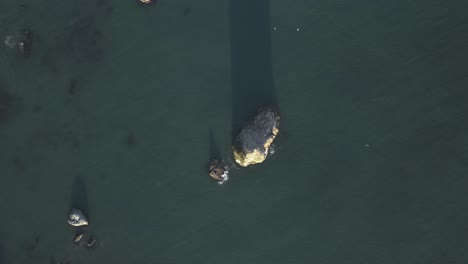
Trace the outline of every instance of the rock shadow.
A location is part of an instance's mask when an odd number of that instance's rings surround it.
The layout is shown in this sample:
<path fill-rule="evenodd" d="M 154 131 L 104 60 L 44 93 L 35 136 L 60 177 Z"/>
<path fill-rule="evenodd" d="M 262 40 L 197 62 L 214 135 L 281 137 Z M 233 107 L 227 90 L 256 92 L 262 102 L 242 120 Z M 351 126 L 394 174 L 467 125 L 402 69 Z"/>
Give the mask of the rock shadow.
<path fill-rule="evenodd" d="M 255 113 L 258 108 L 265 106 L 277 106 L 274 85 L 271 53 L 272 55 L 271 40 L 270 9 L 269 0 L 230 0 L 229 12 L 230 26 L 231 52 L 232 105 L 232 135 L 235 136 L 243 124 L 249 117 Z"/>
<path fill-rule="evenodd" d="M 11 112 L 11 110 L 13 102 L 13 96 L 6 91 L 0 86 L 0 125 L 1 125 L 6 122 Z"/>
<path fill-rule="evenodd" d="M 21 247 L 28 259 L 32 259 L 34 256 L 40 241 L 40 235 L 35 235 L 33 238 L 28 240 L 22 241 L 21 246 Z"/>
<path fill-rule="evenodd" d="M 132 149 L 136 147 L 137 141 L 136 143 L 136 138 L 134 133 L 130 131 L 124 136 L 121 143 L 128 149 Z"/>
<path fill-rule="evenodd" d="M 70 200 L 70 211 L 72 208 L 76 208 L 81 210 L 89 221 L 89 207 L 87 190 L 85 181 L 83 177 L 81 176 L 76 176 L 73 183 L 72 188 L 72 190 Z"/>
<path fill-rule="evenodd" d="M 99 25 L 94 16 L 90 15 L 86 15 L 75 18 L 68 31 L 66 32 L 64 40 L 64 53 L 67 57 L 75 62 L 88 62 L 95 63 L 101 61 L 104 53 L 101 45 L 102 33 L 98 26 Z"/>
<path fill-rule="evenodd" d="M 219 146 L 216 142 L 213 131 L 211 128 L 209 131 L 209 160 L 210 162 L 216 159 L 218 160 L 222 160 L 221 150 L 220 150 Z"/>
<path fill-rule="evenodd" d="M 111 1 L 107 0 L 97 0 L 96 3 L 97 8 L 104 12 L 105 15 L 110 15 L 114 12 L 114 8 L 111 3 Z"/>
<path fill-rule="evenodd" d="M 0 264 L 6 264 L 5 261 L 5 254 L 4 243 L 2 233 L 0 233 Z"/>

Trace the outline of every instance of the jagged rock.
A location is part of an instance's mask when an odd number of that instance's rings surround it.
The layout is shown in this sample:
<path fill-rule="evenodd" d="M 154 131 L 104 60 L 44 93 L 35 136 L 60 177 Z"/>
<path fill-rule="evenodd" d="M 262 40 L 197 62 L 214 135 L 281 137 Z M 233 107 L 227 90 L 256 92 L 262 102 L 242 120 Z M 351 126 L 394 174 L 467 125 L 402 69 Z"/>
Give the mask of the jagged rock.
<path fill-rule="evenodd" d="M 210 165 L 209 170 L 209 174 L 214 180 L 218 181 L 218 184 L 222 184 L 227 181 L 229 180 L 229 171 L 227 166 L 220 160 L 214 159 Z"/>
<path fill-rule="evenodd" d="M 68 221 L 69 224 L 73 226 L 83 226 L 88 225 L 88 222 L 85 216 L 80 209 L 73 208 L 70 213 L 67 221 Z"/>
<path fill-rule="evenodd" d="M 87 239 L 86 244 L 87 247 L 90 247 L 94 245 L 96 241 L 96 238 L 94 236 L 90 235 L 91 236 Z"/>
<path fill-rule="evenodd" d="M 80 243 L 84 235 L 84 232 L 81 232 L 75 235 L 74 241 L 76 244 Z"/>
<path fill-rule="evenodd" d="M 240 165 L 244 167 L 255 164 L 261 163 L 266 159 L 270 147 L 279 131 L 279 122 L 280 118 L 278 113 L 271 108 L 262 108 L 249 120 L 244 124 L 241 130 L 235 139 L 232 147 L 235 161 Z"/>
<path fill-rule="evenodd" d="M 88 232 L 83 230 L 79 230 L 76 234 L 74 238 L 74 243 L 81 246 L 85 245 L 85 246 L 89 247 L 93 246 L 96 241 L 96 239 L 92 234 Z"/>

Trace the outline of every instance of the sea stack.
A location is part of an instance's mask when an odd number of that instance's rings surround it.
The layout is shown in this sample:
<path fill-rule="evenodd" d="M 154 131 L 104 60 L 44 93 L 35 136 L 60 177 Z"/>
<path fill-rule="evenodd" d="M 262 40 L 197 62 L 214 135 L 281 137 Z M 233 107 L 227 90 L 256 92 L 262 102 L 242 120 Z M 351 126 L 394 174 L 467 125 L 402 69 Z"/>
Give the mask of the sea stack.
<path fill-rule="evenodd" d="M 270 107 L 259 109 L 254 116 L 245 123 L 235 139 L 232 147 L 235 161 L 241 166 L 245 167 L 263 162 L 268 155 L 268 151 L 279 131 L 279 122 L 280 118 L 278 112 Z"/>
<path fill-rule="evenodd" d="M 138 0 L 138 2 L 145 5 L 153 4 L 157 1 L 155 0 Z"/>
<path fill-rule="evenodd" d="M 73 208 L 70 213 L 67 221 L 70 225 L 78 227 L 80 226 L 84 226 L 88 225 L 88 221 L 82 211 L 78 209 L 74 208 Z"/>

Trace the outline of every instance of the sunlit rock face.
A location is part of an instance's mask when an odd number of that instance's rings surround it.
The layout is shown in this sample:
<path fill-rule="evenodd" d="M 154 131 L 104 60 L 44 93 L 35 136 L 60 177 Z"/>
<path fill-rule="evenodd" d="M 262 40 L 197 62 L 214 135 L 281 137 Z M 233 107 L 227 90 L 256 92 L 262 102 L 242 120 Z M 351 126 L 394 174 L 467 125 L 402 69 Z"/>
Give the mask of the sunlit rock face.
<path fill-rule="evenodd" d="M 262 108 L 248 121 L 243 126 L 241 130 L 235 139 L 232 147 L 235 161 L 240 165 L 244 167 L 255 164 L 262 163 L 268 155 L 268 151 L 279 131 L 279 122 L 280 118 L 278 113 L 273 108 Z"/>
<path fill-rule="evenodd" d="M 68 217 L 67 221 L 70 225 L 80 227 L 78 226 L 83 226 L 88 225 L 88 221 L 82 211 L 78 209 L 74 208 L 73 208 L 70 213 Z"/>

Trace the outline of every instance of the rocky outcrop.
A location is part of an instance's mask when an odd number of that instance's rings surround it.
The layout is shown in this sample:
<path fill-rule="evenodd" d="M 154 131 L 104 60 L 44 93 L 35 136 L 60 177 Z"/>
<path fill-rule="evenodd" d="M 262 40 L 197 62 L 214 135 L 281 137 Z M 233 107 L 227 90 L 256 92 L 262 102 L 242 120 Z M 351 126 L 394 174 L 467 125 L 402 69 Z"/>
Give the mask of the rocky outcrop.
<path fill-rule="evenodd" d="M 218 184 L 222 184 L 227 181 L 229 180 L 229 171 L 227 166 L 220 160 L 216 159 L 211 162 L 209 169 L 209 173 L 210 177 L 219 182 L 218 183 Z"/>
<path fill-rule="evenodd" d="M 70 213 L 67 221 L 70 225 L 75 226 L 84 226 L 88 225 L 88 221 L 87 219 L 81 210 L 74 208 L 73 208 Z"/>
<path fill-rule="evenodd" d="M 86 230 L 89 223 L 84 214 L 80 209 L 73 208 L 71 211 L 67 220 L 68 223 L 76 228 L 77 226 L 76 231 L 74 238 L 74 243 L 77 245 L 81 246 L 85 246 L 89 248 L 93 246 L 96 242 L 96 238 L 90 232 Z"/>
<path fill-rule="evenodd" d="M 255 164 L 261 163 L 266 159 L 270 147 L 279 131 L 279 122 L 280 118 L 278 113 L 273 108 L 262 108 L 249 120 L 244 124 L 241 130 L 235 139 L 232 147 L 235 161 L 240 165 L 244 167 Z"/>

